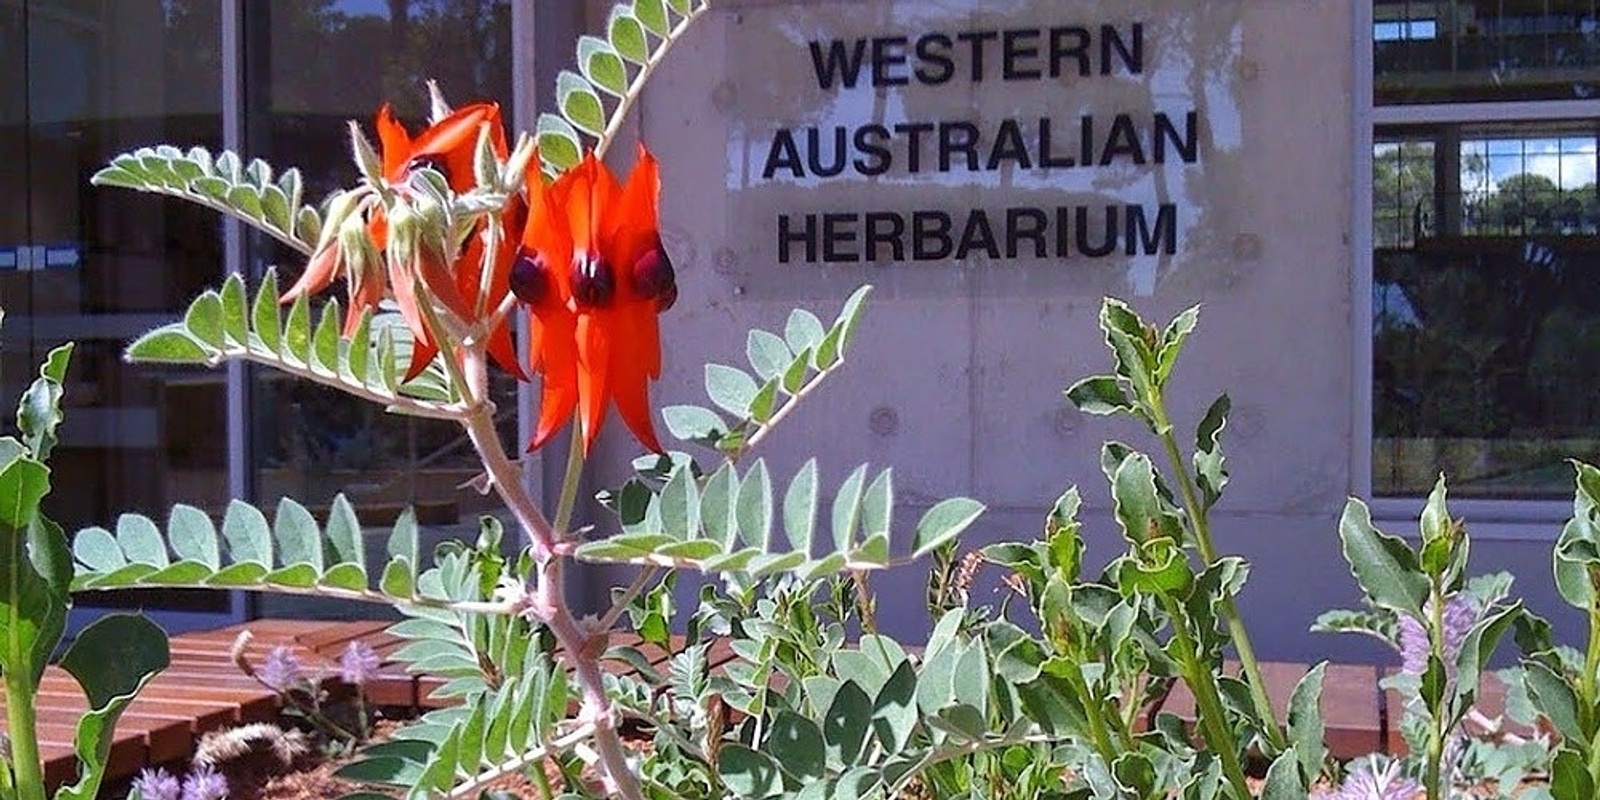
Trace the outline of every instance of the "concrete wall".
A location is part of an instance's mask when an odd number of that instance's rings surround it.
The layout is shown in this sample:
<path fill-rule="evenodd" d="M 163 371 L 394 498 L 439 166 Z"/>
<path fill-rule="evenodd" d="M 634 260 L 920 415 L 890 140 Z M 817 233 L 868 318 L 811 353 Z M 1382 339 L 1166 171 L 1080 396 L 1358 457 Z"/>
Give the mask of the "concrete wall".
<path fill-rule="evenodd" d="M 1172 410 L 1187 432 L 1217 393 L 1230 392 L 1235 413 L 1224 437 L 1234 481 L 1214 516 L 1218 546 L 1255 564 L 1240 605 L 1266 658 L 1378 659 L 1384 651 L 1357 639 L 1307 633 L 1322 609 L 1355 604 L 1358 594 L 1337 549 L 1336 521 L 1348 495 L 1366 491 L 1352 480 L 1352 458 L 1368 451 L 1352 427 L 1363 373 L 1355 373 L 1352 299 L 1357 257 L 1353 220 L 1353 17 L 1350 2 L 1133 0 L 1115 5 L 1084 0 L 724 2 L 685 39 L 657 73 L 632 128 L 663 160 L 663 232 L 679 272 L 682 297 L 663 321 L 665 370 L 655 405 L 704 401 L 701 366 L 706 360 L 742 364 L 746 329 L 780 329 L 791 306 L 806 306 L 827 319 L 859 282 L 879 285 L 846 370 L 771 436 L 762 453 L 781 477 L 816 453 L 826 485 L 835 485 L 859 462 L 894 466 L 904 525 L 934 499 L 960 494 L 977 497 L 992 509 L 963 541 L 965 547 L 1036 534 L 1048 504 L 1070 483 L 1085 492 L 1091 555 L 1102 562 L 1121 547 L 1097 461 L 1101 440 L 1115 437 L 1152 450 L 1148 437 L 1132 426 L 1080 415 L 1066 406 L 1060 391 L 1079 377 L 1107 370 L 1109 360 L 1094 322 L 1102 294 L 1126 297 L 1148 318 L 1164 320 L 1191 304 L 1205 307 L 1174 384 Z M 778 127 L 961 118 L 989 125 L 1004 117 L 1058 116 L 1198 108 L 1204 133 L 1198 163 L 1051 172 L 1036 170 L 824 180 L 763 179 L 759 170 Z M 1084 202 L 1178 203 L 1182 220 L 1174 256 L 837 265 L 778 264 L 773 238 L 777 213 L 1044 205 Z M 1143 75 L 822 91 L 811 69 L 808 40 L 1143 21 L 1148 61 Z M 923 563 L 877 577 L 881 620 L 890 631 L 915 641 L 926 634 Z M 1541 608 L 1553 611 L 1546 543 L 1484 543 L 1477 548 L 1477 569 L 1515 568 Z M 636 447 L 612 430 L 599 485 L 618 482 Z M 602 4 L 594 3 L 590 23 L 603 19 Z"/>

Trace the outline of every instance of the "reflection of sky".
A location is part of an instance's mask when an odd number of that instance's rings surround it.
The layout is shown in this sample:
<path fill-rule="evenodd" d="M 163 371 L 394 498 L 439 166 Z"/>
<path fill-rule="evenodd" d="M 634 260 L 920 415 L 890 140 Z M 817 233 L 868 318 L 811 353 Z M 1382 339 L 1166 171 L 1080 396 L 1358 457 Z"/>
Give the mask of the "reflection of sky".
<path fill-rule="evenodd" d="M 1509 177 L 1523 173 L 1535 174 L 1547 178 L 1559 188 L 1569 190 L 1596 182 L 1597 149 L 1595 136 L 1553 138 L 1468 140 L 1462 143 L 1462 188 L 1467 191 L 1492 192 Z"/>
<path fill-rule="evenodd" d="M 386 19 L 388 18 L 388 5 L 387 0 L 337 0 L 333 4 L 333 10 L 351 16 L 375 16 Z"/>

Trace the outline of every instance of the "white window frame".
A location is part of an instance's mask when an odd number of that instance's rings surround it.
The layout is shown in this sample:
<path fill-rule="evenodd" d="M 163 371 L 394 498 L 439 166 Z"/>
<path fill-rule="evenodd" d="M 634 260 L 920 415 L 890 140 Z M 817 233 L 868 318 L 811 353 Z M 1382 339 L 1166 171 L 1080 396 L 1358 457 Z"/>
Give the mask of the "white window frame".
<path fill-rule="evenodd" d="M 1375 105 L 1373 70 L 1374 24 L 1372 2 L 1353 2 L 1353 167 L 1352 226 L 1357 246 L 1353 254 L 1351 321 L 1355 348 L 1353 374 L 1355 378 L 1352 429 L 1354 433 L 1350 465 L 1352 494 L 1367 500 L 1377 524 L 1402 533 L 1412 533 L 1426 496 L 1374 496 L 1372 479 L 1373 397 L 1372 289 L 1373 285 L 1372 154 L 1375 128 L 1386 126 L 1469 123 L 1593 121 L 1600 117 L 1600 99 L 1443 104 Z M 1532 499 L 1456 499 L 1451 502 L 1452 514 L 1470 520 L 1475 539 L 1495 541 L 1552 541 L 1571 514 L 1571 501 Z"/>

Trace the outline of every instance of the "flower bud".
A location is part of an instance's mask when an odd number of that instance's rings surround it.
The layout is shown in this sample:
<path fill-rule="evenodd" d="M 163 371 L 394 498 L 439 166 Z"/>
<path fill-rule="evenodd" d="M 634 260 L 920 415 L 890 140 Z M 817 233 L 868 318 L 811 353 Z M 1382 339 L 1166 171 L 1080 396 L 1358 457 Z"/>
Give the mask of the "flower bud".
<path fill-rule="evenodd" d="M 361 173 L 368 183 L 375 186 L 381 186 L 383 179 L 382 162 L 374 148 L 357 123 L 351 121 L 349 125 L 352 150 L 355 163 Z"/>
<path fill-rule="evenodd" d="M 430 124 L 436 124 L 453 114 L 453 110 L 444 97 L 437 81 L 430 78 L 427 82 L 430 99 Z"/>
<path fill-rule="evenodd" d="M 490 123 L 480 123 L 474 154 L 474 175 L 477 188 L 495 190 L 499 174 L 499 163 L 494 149 Z"/>
<path fill-rule="evenodd" d="M 365 222 L 353 213 L 359 208 L 363 192 L 353 190 L 341 192 L 333 196 L 329 202 L 326 218 L 323 223 L 315 250 L 321 251 L 332 243 L 335 236 L 342 236 L 342 228 L 350 218 L 355 218 L 365 229 Z"/>

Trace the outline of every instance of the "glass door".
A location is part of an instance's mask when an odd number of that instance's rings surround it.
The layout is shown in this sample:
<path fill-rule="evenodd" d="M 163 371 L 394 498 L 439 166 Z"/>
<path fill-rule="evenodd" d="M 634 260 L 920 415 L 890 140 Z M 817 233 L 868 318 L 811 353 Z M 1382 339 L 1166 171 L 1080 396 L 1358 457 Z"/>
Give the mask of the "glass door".
<path fill-rule="evenodd" d="M 8 405 L 34 376 L 37 363 L 51 348 L 65 341 L 78 342 L 67 380 L 61 444 L 53 456 L 54 487 L 45 510 L 71 532 L 91 525 L 114 528 L 118 514 L 133 510 L 162 520 L 173 503 L 189 503 L 220 514 L 228 498 L 225 372 L 126 365 L 120 355 L 127 342 L 148 328 L 174 319 L 197 293 L 220 282 L 224 260 L 218 217 L 196 206 L 124 190 L 90 187 L 88 178 L 118 152 L 163 142 L 219 148 L 222 142 L 220 1 L 207 0 L 0 0 L 0 73 L 10 76 L 0 101 L 0 288 L 6 318 L 0 332 L 0 394 Z M 217 592 L 80 595 L 77 606 L 140 607 L 149 611 L 170 631 L 224 623 L 243 611 L 240 598 Z"/>

